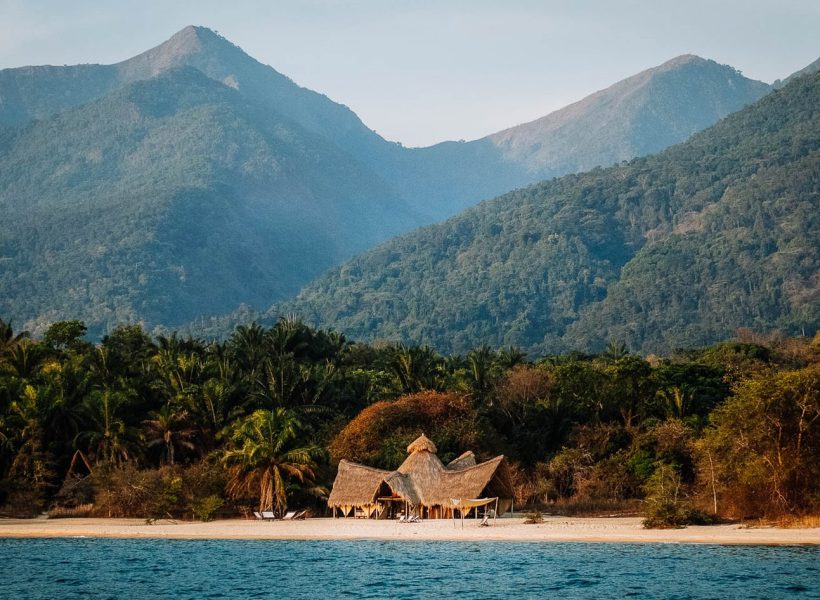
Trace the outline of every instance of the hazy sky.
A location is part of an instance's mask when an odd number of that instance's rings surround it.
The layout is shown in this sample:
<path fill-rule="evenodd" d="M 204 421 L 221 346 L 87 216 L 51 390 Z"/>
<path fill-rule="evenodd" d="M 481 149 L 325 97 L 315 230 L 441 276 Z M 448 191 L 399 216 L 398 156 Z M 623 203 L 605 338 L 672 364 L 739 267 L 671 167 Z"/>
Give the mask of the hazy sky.
<path fill-rule="evenodd" d="M 787 75 L 820 57 L 820 2 L 813 0 L 703 0 L 653 1 L 417 0 L 201 0 L 182 2 L 167 0 L 0 0 L 0 68 L 37 64 L 111 63 L 122 60 L 160 43 L 189 23 L 213 28 L 260 60 L 299 82 L 351 107 L 366 124 L 387 138 L 409 145 L 425 145 L 446 139 L 471 139 L 539 117 L 630 75 L 681 54 L 692 53 L 737 67 L 747 76 L 769 82 Z"/>

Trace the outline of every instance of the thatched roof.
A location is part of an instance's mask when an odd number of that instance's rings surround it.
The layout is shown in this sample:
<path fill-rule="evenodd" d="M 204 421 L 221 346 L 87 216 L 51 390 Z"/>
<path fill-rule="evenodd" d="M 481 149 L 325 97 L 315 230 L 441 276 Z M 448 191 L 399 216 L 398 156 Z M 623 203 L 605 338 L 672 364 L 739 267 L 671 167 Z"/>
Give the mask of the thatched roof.
<path fill-rule="evenodd" d="M 340 462 L 339 470 L 328 501 L 328 506 L 363 505 L 375 502 L 382 484 L 386 484 L 393 493 L 416 505 L 432 506 L 436 505 L 451 506 L 451 498 L 477 498 L 485 492 L 504 498 L 513 498 L 513 487 L 509 469 L 503 455 L 477 465 L 473 453 L 466 452 L 445 467 L 436 454 L 435 444 L 423 435 L 408 446 L 409 455 L 396 472 L 390 472 L 355 464 L 344 460 Z"/>
<path fill-rule="evenodd" d="M 437 454 L 437 449 L 434 443 L 422 433 L 422 434 L 407 447 L 408 454 L 412 454 L 416 452 L 428 452 L 433 454 Z"/>
<path fill-rule="evenodd" d="M 474 453 L 471 451 L 467 451 L 446 465 L 446 468 L 452 470 L 456 470 L 468 467 L 474 466 L 477 464 Z"/>
<path fill-rule="evenodd" d="M 374 502 L 379 489 L 383 481 L 390 475 L 389 471 L 373 468 L 344 460 L 340 460 L 338 471 L 328 502 L 328 506 L 361 505 Z"/>

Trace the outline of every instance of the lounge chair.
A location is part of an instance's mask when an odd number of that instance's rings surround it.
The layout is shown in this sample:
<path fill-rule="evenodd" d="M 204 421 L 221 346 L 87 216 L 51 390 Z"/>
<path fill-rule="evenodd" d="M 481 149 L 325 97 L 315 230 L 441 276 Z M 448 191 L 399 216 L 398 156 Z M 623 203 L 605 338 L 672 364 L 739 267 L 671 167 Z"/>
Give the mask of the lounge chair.
<path fill-rule="evenodd" d="M 479 526 L 490 526 L 490 519 L 494 519 L 496 517 L 495 510 L 489 508 L 484 514 Z"/>
<path fill-rule="evenodd" d="M 253 511 L 253 513 L 254 517 L 258 520 L 263 520 L 264 518 L 262 514 L 258 511 Z"/>
<path fill-rule="evenodd" d="M 262 511 L 261 515 L 264 520 L 276 520 L 275 512 L 271 511 Z"/>
<path fill-rule="evenodd" d="M 288 511 L 282 518 L 282 520 L 294 520 L 295 516 L 297 515 L 297 511 Z"/>
<path fill-rule="evenodd" d="M 303 520 L 305 519 L 307 514 L 307 510 L 303 510 L 299 512 L 293 517 L 293 520 Z"/>

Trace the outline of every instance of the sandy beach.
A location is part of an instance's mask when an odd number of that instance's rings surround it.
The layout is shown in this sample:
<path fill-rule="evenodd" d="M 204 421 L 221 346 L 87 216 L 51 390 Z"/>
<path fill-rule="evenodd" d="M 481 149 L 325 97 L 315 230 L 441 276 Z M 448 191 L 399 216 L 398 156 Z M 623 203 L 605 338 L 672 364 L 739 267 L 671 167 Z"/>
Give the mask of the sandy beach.
<path fill-rule="evenodd" d="M 460 523 L 444 520 L 430 520 L 419 523 L 406 524 L 390 521 L 322 518 L 288 522 L 279 521 L 269 522 L 235 519 L 207 523 L 163 521 L 150 525 L 141 519 L 0 519 L 0 537 L 71 537 L 76 536 L 130 538 L 206 539 L 291 539 L 355 540 L 360 539 L 393 540 L 448 540 L 493 541 L 658 543 L 761 544 L 783 545 L 798 544 L 820 545 L 820 528 L 802 529 L 752 528 L 739 525 L 695 526 L 673 530 L 647 530 L 642 528 L 640 518 L 585 518 L 545 517 L 543 524 L 525 524 L 521 517 L 499 519 L 490 527 L 479 527 L 476 521 L 466 519 L 463 530 Z"/>

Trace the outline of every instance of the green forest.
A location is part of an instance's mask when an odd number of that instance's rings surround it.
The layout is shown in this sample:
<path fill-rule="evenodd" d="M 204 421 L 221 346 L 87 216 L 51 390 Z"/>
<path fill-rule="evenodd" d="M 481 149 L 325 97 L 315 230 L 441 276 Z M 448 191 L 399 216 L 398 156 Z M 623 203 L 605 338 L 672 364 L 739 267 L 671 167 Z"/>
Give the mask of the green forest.
<path fill-rule="evenodd" d="M 97 343 L 86 341 L 86 326 L 80 321 L 58 321 L 37 339 L 0 320 L 0 515 L 117 516 L 208 520 L 263 509 L 302 508 L 320 516 L 340 458 L 393 470 L 404 459 L 406 445 L 422 432 L 435 441 L 444 462 L 472 449 L 480 460 L 504 453 L 513 466 L 517 505 L 564 514 L 628 511 L 644 514 L 647 526 L 675 526 L 729 519 L 767 519 L 781 522 L 820 512 L 820 336 L 808 338 L 738 331 L 732 340 L 705 347 L 678 350 L 663 357 L 633 355 L 617 340 L 595 355 L 575 353 L 529 357 L 519 349 L 478 347 L 462 355 L 443 356 L 427 347 L 356 343 L 335 332 L 314 329 L 291 317 L 266 328 L 256 324 L 240 326 L 226 341 L 215 342 L 177 336 L 151 337 L 137 325 L 119 326 Z"/>
<path fill-rule="evenodd" d="M 331 266 L 382 239 L 415 225 L 407 210 L 375 177 L 329 142 L 275 112 L 255 106 L 236 91 L 191 68 L 179 68 L 146 81 L 134 82 L 87 104 L 18 129 L 0 129 L 0 208 L 11 225 L 0 232 L 0 314 L 41 334 L 50 323 L 65 318 L 82 318 L 95 339 L 122 322 L 143 322 L 150 325 L 179 326 L 203 314 L 229 312 L 243 302 L 263 306 L 295 294 L 302 285 Z"/>
<path fill-rule="evenodd" d="M 633 351 L 668 353 L 678 346 L 700 346 L 726 339 L 740 326 L 812 336 L 820 319 L 817 236 L 820 227 L 820 73 L 798 79 L 665 152 L 608 168 L 546 181 L 481 204 L 449 220 L 394 239 L 360 255 L 305 287 L 294 301 L 275 305 L 268 315 L 297 314 L 313 325 L 338 329 L 360 340 L 386 339 L 431 346 L 444 353 L 465 353 L 477 345 L 519 346 L 536 355 L 578 349 L 599 353 L 608 339 L 622 340 Z"/>

